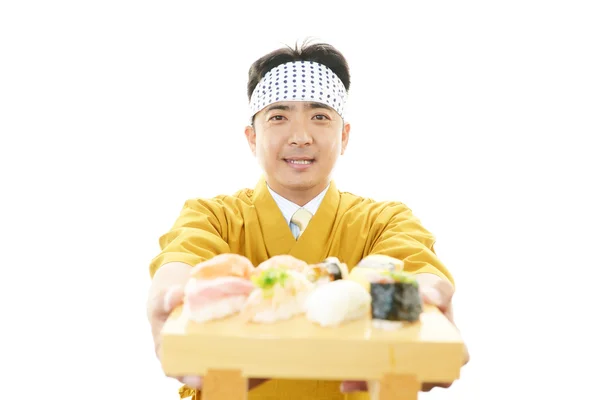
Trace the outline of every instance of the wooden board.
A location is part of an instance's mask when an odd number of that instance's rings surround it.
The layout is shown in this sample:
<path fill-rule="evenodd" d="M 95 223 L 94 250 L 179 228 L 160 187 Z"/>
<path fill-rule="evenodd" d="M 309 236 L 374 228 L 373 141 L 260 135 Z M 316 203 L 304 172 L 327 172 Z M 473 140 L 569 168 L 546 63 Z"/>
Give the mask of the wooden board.
<path fill-rule="evenodd" d="M 373 327 L 370 317 L 336 327 L 326 328 L 317 325 L 300 316 L 290 320 L 265 325 L 245 322 L 236 317 L 200 324 L 186 319 L 180 307 L 174 311 L 164 327 L 162 334 L 162 351 L 161 360 L 165 373 L 172 376 L 195 375 L 205 376 L 210 371 L 239 371 L 244 378 L 263 377 L 291 379 L 350 380 L 365 380 L 378 381 L 380 387 L 391 387 L 396 382 L 408 379 L 417 382 L 451 382 L 458 379 L 463 361 L 463 343 L 458 330 L 434 307 L 426 305 L 419 321 L 393 331 L 380 330 Z M 371 397 L 377 397 L 377 388 Z"/>

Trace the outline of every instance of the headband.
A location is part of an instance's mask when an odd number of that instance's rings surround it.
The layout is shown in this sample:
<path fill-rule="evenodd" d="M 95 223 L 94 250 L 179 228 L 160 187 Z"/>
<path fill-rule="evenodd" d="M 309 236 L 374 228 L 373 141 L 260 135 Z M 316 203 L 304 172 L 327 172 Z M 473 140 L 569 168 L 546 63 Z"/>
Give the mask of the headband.
<path fill-rule="evenodd" d="M 333 71 L 326 66 L 312 61 L 295 61 L 282 64 L 270 70 L 257 85 L 252 94 L 250 101 L 250 118 L 267 106 L 276 102 L 285 101 L 308 101 L 322 103 L 332 108 L 343 118 L 344 107 L 347 99 L 347 93 L 343 83 Z"/>

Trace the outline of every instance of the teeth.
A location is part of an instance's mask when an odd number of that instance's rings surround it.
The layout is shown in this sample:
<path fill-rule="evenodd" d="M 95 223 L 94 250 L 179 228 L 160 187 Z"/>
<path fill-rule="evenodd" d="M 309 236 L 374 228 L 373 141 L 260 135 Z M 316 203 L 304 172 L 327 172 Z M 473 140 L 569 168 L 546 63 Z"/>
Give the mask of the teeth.
<path fill-rule="evenodd" d="M 288 162 L 295 164 L 309 164 L 313 161 L 307 160 L 291 160 Z"/>

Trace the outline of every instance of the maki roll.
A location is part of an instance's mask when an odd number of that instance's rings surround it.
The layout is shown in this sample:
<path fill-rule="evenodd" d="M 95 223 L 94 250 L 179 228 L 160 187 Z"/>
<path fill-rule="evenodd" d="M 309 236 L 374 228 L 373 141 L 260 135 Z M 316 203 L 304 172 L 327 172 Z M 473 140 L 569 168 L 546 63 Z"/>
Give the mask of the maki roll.
<path fill-rule="evenodd" d="M 398 322 L 412 322 L 418 320 L 423 309 L 418 283 L 413 275 L 405 272 L 397 271 L 383 271 L 379 274 L 370 276 L 370 292 L 372 299 L 371 305 L 372 319 L 374 320 Z"/>
<path fill-rule="evenodd" d="M 331 278 L 331 280 L 335 280 L 344 279 L 348 276 L 348 270 L 346 264 L 340 262 L 339 258 L 333 257 L 327 257 L 323 263 Z"/>
<path fill-rule="evenodd" d="M 348 276 L 348 270 L 346 264 L 342 263 L 335 257 L 328 257 L 322 262 L 317 264 L 309 265 L 306 271 L 307 278 L 312 282 L 320 284 L 334 281 L 344 279 Z"/>

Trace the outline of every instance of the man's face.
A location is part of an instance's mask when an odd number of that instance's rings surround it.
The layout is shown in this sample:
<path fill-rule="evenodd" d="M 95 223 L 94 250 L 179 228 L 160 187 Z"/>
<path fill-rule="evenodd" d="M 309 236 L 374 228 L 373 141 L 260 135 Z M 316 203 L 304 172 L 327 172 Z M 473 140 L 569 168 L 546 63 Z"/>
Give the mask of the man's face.
<path fill-rule="evenodd" d="M 333 169 L 339 156 L 344 153 L 348 140 L 350 128 L 334 110 L 320 103 L 306 102 L 279 102 L 270 105 L 255 115 L 254 128 L 246 127 L 246 134 L 250 147 L 264 171 L 269 185 L 281 194 L 288 192 L 303 191 L 315 191 L 314 196 L 326 187 Z"/>

